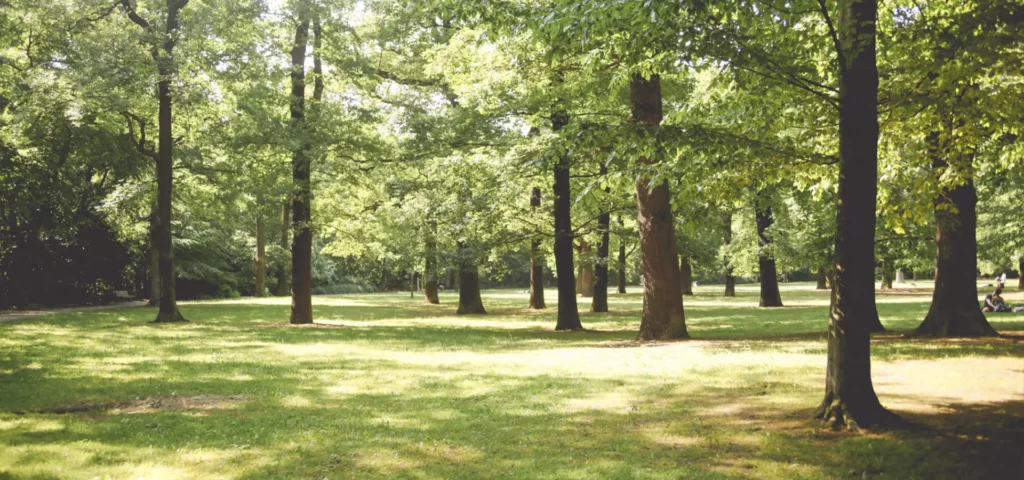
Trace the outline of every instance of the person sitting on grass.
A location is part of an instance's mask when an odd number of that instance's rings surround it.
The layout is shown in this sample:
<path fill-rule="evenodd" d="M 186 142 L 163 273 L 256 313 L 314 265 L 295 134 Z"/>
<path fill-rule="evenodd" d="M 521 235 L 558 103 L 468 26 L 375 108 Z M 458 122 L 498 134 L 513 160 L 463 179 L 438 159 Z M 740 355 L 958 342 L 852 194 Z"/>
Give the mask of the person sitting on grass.
<path fill-rule="evenodd" d="M 1010 312 L 1011 308 L 1007 306 L 1001 296 L 1002 290 L 1001 288 L 996 288 L 992 294 L 986 295 L 985 300 L 985 305 L 982 311 L 985 312 Z"/>

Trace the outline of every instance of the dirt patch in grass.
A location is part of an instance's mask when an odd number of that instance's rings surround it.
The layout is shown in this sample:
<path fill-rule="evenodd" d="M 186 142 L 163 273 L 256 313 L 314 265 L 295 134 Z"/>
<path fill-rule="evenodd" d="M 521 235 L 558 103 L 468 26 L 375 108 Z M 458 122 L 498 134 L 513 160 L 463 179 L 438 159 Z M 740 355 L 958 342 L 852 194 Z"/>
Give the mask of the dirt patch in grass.
<path fill-rule="evenodd" d="M 238 395 L 204 395 L 182 396 L 171 395 L 173 396 L 162 396 L 142 397 L 129 401 L 117 402 L 95 403 L 82 402 L 63 405 L 52 408 L 40 410 L 32 413 L 53 414 L 92 413 L 124 414 L 151 413 L 165 411 L 198 410 L 211 410 L 232 408 L 247 401 L 249 397 Z"/>

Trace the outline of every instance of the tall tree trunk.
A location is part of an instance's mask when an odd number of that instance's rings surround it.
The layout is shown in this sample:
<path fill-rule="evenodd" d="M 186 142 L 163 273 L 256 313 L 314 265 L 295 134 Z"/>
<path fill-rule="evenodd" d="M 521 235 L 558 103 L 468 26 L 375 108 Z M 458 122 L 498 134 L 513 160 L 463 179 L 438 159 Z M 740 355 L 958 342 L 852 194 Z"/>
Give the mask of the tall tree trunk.
<path fill-rule="evenodd" d="M 411 269 L 408 273 L 409 279 L 409 285 L 410 299 L 415 298 L 415 294 L 417 290 L 416 283 L 416 273 Z"/>
<path fill-rule="evenodd" d="M 291 222 L 290 217 L 291 207 L 290 203 L 286 201 L 283 205 L 281 229 L 279 242 L 279 246 L 285 251 L 289 251 L 290 226 Z M 285 296 L 289 294 L 289 283 L 288 285 L 289 270 L 285 265 L 281 265 L 277 272 L 275 291 L 275 296 Z"/>
<path fill-rule="evenodd" d="M 687 255 L 680 255 L 680 283 L 683 295 L 693 295 L 693 275 L 692 268 Z"/>
<path fill-rule="evenodd" d="M 593 297 L 594 293 L 594 267 L 586 260 L 581 267 L 581 273 L 579 281 L 579 292 L 582 297 L 587 298 Z M 589 261 L 589 254 L 592 250 L 592 246 L 581 237 L 581 245 L 580 250 L 582 255 Z"/>
<path fill-rule="evenodd" d="M 638 222 L 643 271 L 644 304 L 638 340 L 660 340 L 688 338 L 685 322 L 674 231 L 674 224 L 669 187 L 667 180 L 653 186 L 648 178 L 639 178 L 637 184 Z M 652 75 L 649 80 L 638 74 L 634 74 L 631 80 L 631 109 L 633 119 L 652 132 L 660 125 L 662 118 L 662 100 L 659 75 Z M 639 164 L 655 164 L 659 159 L 642 157 L 637 160 Z"/>
<path fill-rule="evenodd" d="M 977 256 L 976 227 L 977 220 L 976 211 L 977 196 L 972 180 L 968 179 L 965 184 L 951 189 L 944 189 L 935 202 L 936 234 L 937 253 L 936 258 L 936 277 L 931 306 L 925 318 L 913 334 L 940 337 L 993 336 L 999 335 L 986 319 L 979 306 L 976 276 Z M 945 167 L 945 163 L 936 156 L 933 163 L 936 170 Z"/>
<path fill-rule="evenodd" d="M 575 330 L 582 329 L 578 309 L 575 289 L 576 285 L 573 251 L 573 233 L 570 210 L 571 206 L 570 177 L 570 160 L 566 154 L 562 154 L 554 169 L 554 249 L 558 294 L 558 308 L 556 330 Z M 568 123 L 568 117 L 560 112 L 552 117 L 552 129 L 558 132 Z"/>
<path fill-rule="evenodd" d="M 541 249 L 541 241 L 538 235 L 531 242 L 530 296 L 529 303 L 529 309 L 546 309 L 544 293 L 543 276 L 543 267 L 544 261 Z M 541 204 L 541 189 L 538 187 L 533 187 L 530 198 L 530 204 L 535 213 Z"/>
<path fill-rule="evenodd" d="M 436 221 L 432 219 L 427 222 L 425 246 L 424 290 L 425 300 L 431 304 L 439 304 L 437 265 Z"/>
<path fill-rule="evenodd" d="M 816 289 L 819 290 L 829 290 L 828 282 L 824 266 L 819 266 L 816 273 L 816 282 L 817 280 Z"/>
<path fill-rule="evenodd" d="M 300 11 L 300 20 L 297 25 L 291 55 L 291 95 L 290 108 L 291 122 L 290 127 L 295 145 L 292 155 L 292 168 L 293 186 L 292 211 L 293 240 L 292 245 L 292 296 L 290 324 L 309 324 L 313 322 L 311 298 L 312 280 L 312 237 L 310 204 L 311 200 L 309 144 L 309 130 L 306 125 L 305 110 L 305 64 L 310 22 L 307 11 Z"/>
<path fill-rule="evenodd" d="M 619 294 L 627 294 L 626 287 L 627 280 L 626 271 L 626 251 L 625 244 L 620 237 L 617 271 L 617 285 Z"/>
<path fill-rule="evenodd" d="M 149 22 L 139 15 L 129 0 L 121 0 L 121 4 L 132 21 L 146 30 L 151 35 L 160 36 L 163 40 L 151 40 L 160 44 L 152 44 L 152 56 L 160 76 L 157 85 L 158 107 L 158 148 L 155 156 L 157 185 L 157 214 L 154 242 L 157 252 L 160 283 L 159 294 L 159 312 L 154 322 L 158 323 L 186 321 L 177 309 L 172 233 L 173 137 L 173 126 L 171 81 L 175 71 L 173 51 L 177 40 L 176 32 L 179 27 L 178 15 L 180 10 L 186 6 L 188 0 L 166 0 L 167 15 L 163 35 L 157 34 Z"/>
<path fill-rule="evenodd" d="M 886 290 L 891 290 L 892 288 L 893 279 L 891 262 L 883 259 L 881 265 L 881 280 L 880 285 L 881 289 Z"/>
<path fill-rule="evenodd" d="M 736 280 L 733 274 L 733 267 L 731 263 L 731 259 L 726 254 L 723 258 L 723 263 L 725 271 L 725 287 L 724 296 L 729 297 L 736 297 L 735 288 Z M 724 245 L 728 247 L 731 243 L 732 239 L 732 212 L 726 212 L 723 219 L 723 231 Z"/>
<path fill-rule="evenodd" d="M 459 251 L 459 305 L 457 310 L 457 314 L 486 314 L 482 301 L 479 282 L 478 267 L 476 261 L 470 257 L 469 250 L 460 242 L 458 247 Z"/>
<path fill-rule="evenodd" d="M 774 222 L 771 205 L 772 198 L 768 192 L 758 191 L 755 208 L 759 247 L 759 254 L 760 300 L 759 307 L 779 307 L 783 306 L 778 284 L 778 274 L 774 257 L 770 250 L 772 242 L 766 235 L 766 231 L 771 227 Z"/>
<path fill-rule="evenodd" d="M 847 426 L 853 429 L 880 424 L 893 417 L 881 405 L 872 386 L 870 363 L 870 336 L 873 324 L 878 321 L 874 293 L 874 255 L 877 185 L 877 153 L 878 131 L 877 113 L 878 75 L 875 50 L 875 26 L 877 19 L 877 0 L 850 0 L 839 13 L 837 52 L 840 58 L 839 85 L 839 169 L 835 256 L 835 285 L 829 317 L 828 353 L 824 398 L 816 412 L 817 417 L 836 426 Z"/>
<path fill-rule="evenodd" d="M 266 250 L 265 252 L 266 236 L 265 221 L 262 213 L 258 213 L 256 221 L 256 247 L 255 270 L 255 277 L 254 296 L 263 298 L 266 294 Z"/>
<path fill-rule="evenodd" d="M 604 313 L 608 312 L 608 268 L 610 233 L 610 214 L 602 205 L 598 219 L 598 230 L 602 236 L 598 246 L 597 259 L 594 270 L 595 276 L 593 296 L 591 311 L 595 313 Z M 601 170 L 601 175 L 607 174 L 607 169 L 602 163 Z M 605 189 L 606 194 L 610 192 L 610 188 Z"/>

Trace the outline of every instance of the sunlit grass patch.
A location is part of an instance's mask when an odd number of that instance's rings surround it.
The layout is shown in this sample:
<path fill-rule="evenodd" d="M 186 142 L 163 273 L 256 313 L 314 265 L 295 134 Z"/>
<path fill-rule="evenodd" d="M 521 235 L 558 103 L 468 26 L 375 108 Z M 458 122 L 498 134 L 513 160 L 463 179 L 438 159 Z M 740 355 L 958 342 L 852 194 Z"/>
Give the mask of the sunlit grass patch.
<path fill-rule="evenodd" d="M 553 332 L 555 310 L 526 311 L 526 294 L 516 290 L 484 291 L 489 316 L 455 316 L 456 293 L 444 292 L 441 305 L 427 305 L 407 293 L 315 297 L 316 327 L 289 327 L 287 298 L 183 303 L 188 325 L 151 325 L 154 309 L 143 308 L 38 317 L 0 325 L 0 476 L 74 478 L 489 478 L 835 478 L 847 475 L 898 478 L 1002 477 L 1013 468 L 1024 437 L 1023 343 L 1014 337 L 963 341 L 906 339 L 899 335 L 921 321 L 930 295 L 915 291 L 879 296 L 879 311 L 890 332 L 873 341 L 875 385 L 884 404 L 933 430 L 854 435 L 832 432 L 808 419 L 823 390 L 827 295 L 808 284 L 783 284 L 784 309 L 758 309 L 756 285 L 740 285 L 737 299 L 723 299 L 719 286 L 702 286 L 684 300 L 692 341 L 636 343 L 641 295 L 611 295 L 611 314 L 582 314 L 585 332 Z M 1023 314 L 988 317 L 1002 331 L 1024 331 Z M 195 402 L 186 399 L 230 399 L 222 404 Z M 95 407 L 57 413 L 69 404 Z"/>

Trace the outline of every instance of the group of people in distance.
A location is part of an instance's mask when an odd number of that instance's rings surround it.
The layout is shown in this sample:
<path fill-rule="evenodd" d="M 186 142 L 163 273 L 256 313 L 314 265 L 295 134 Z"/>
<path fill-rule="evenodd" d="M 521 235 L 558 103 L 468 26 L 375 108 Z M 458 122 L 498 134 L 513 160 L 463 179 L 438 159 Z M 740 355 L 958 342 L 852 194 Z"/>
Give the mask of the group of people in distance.
<path fill-rule="evenodd" d="M 996 278 L 996 287 L 994 292 L 985 296 L 984 305 L 982 311 L 986 313 L 991 312 L 1015 312 L 1024 311 L 1024 306 L 1019 306 L 1014 309 L 1007 305 L 1001 296 L 1002 290 L 1004 286 L 1007 275 L 1004 272 L 1002 275 Z"/>

